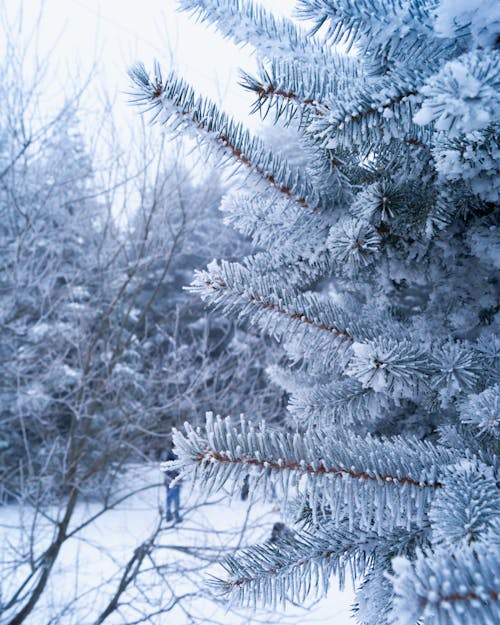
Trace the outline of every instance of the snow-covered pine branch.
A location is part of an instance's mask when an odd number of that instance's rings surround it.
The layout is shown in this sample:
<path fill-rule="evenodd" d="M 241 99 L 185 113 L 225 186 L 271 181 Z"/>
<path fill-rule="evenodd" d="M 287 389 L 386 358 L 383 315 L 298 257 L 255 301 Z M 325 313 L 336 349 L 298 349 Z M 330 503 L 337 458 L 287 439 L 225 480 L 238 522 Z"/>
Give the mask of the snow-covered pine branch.
<path fill-rule="evenodd" d="M 318 596 L 326 594 L 331 576 L 338 575 L 338 582 L 341 589 L 345 586 L 347 568 L 353 580 L 359 580 L 370 571 L 378 560 L 385 560 L 395 554 L 402 556 L 411 551 L 414 534 L 401 529 L 395 530 L 382 539 L 373 531 L 356 528 L 352 531 L 327 522 L 323 527 L 301 532 L 300 536 L 288 530 L 283 536 L 241 551 L 225 560 L 222 565 L 226 572 L 226 579 L 215 579 L 212 583 L 215 592 L 238 604 L 256 605 L 256 597 L 262 597 L 266 605 L 274 609 L 292 595 L 301 604 L 312 594 Z"/>
<path fill-rule="evenodd" d="M 246 473 L 250 475 L 251 486 L 260 486 L 267 493 L 273 483 L 285 500 L 298 496 L 313 512 L 313 519 L 327 510 L 336 517 L 340 514 L 347 519 L 350 529 L 355 525 L 382 534 L 397 527 L 409 527 L 415 523 L 421 526 L 426 521 L 425 511 L 435 495 L 442 487 L 438 473 L 438 466 L 453 462 L 454 454 L 445 448 L 416 440 L 401 439 L 381 440 L 371 437 L 356 437 L 338 426 L 333 437 L 328 431 L 312 430 L 303 434 L 287 434 L 266 427 L 263 422 L 258 429 L 242 419 L 236 428 L 230 418 L 222 419 L 208 414 L 206 428 L 195 430 L 186 423 L 186 435 L 176 431 L 174 437 L 179 456 L 177 467 L 201 480 L 207 493 L 221 490 L 227 483 L 238 484 Z"/>
<path fill-rule="evenodd" d="M 314 41 L 291 20 L 284 17 L 277 18 L 260 4 L 249 0 L 179 0 L 179 5 L 181 9 L 189 12 L 202 21 L 215 25 L 223 37 L 230 38 L 237 44 L 250 45 L 260 54 L 269 59 L 280 57 L 290 58 L 309 64 L 312 60 L 317 64 L 327 67 L 331 65 L 331 55 L 320 42 Z"/>
<path fill-rule="evenodd" d="M 294 527 L 297 543 L 275 555 L 268 546 L 244 553 L 234 565 L 236 579 L 251 581 L 234 585 L 232 595 L 249 601 L 295 599 L 329 567 L 316 564 L 324 553 L 322 538 L 308 546 L 309 531 L 328 533 L 334 543 L 335 526 L 363 538 L 363 532 L 375 531 L 388 556 L 374 559 L 357 592 L 356 618 L 364 625 L 414 625 L 422 615 L 427 625 L 492 625 L 500 620 L 498 581 L 500 554 L 498 542 L 498 381 L 500 365 L 498 276 L 499 256 L 500 140 L 499 136 L 500 10 L 494 0 L 355 0 L 299 0 L 297 14 L 313 32 L 308 44 L 290 20 L 273 20 L 267 10 L 242 0 L 187 0 L 181 4 L 238 43 L 252 43 L 260 65 L 255 77 L 244 73 L 243 86 L 258 97 L 253 111 L 275 113 L 277 123 L 270 153 L 286 152 L 289 133 L 295 130 L 303 147 L 299 169 L 305 177 L 292 188 L 278 161 L 266 160 L 268 175 L 294 194 L 268 194 L 249 177 L 242 194 L 234 188 L 224 202 L 226 220 L 252 239 L 258 253 L 239 262 L 215 262 L 197 275 L 192 288 L 208 302 L 245 322 L 251 322 L 280 341 L 290 360 L 290 370 L 274 368 L 271 375 L 290 395 L 288 419 L 281 432 L 235 428 L 220 420 L 209 421 L 206 430 L 176 437 L 183 463 L 208 486 L 234 488 L 248 472 L 255 484 L 276 483 L 279 494 L 298 495 L 298 517 L 308 522 Z M 410 538 L 404 555 L 391 531 L 402 527 Z M 204 119 L 205 105 L 200 100 L 184 117 Z M 342 576 L 356 557 L 353 553 L 336 561 Z M 260 146 L 256 158 L 231 139 L 232 143 L 260 167 Z M 165 94 L 166 107 L 176 105 L 176 92 Z M 319 194 L 312 203 L 303 189 Z M 237 13 L 241 13 L 244 27 L 239 31 Z M 302 197 L 313 210 L 303 209 Z"/>
<path fill-rule="evenodd" d="M 159 66 L 155 67 L 154 76 L 150 77 L 143 65 L 139 64 L 128 72 L 137 90 L 131 94 L 134 103 L 153 113 L 153 120 L 168 126 L 170 130 L 178 134 L 182 132 L 194 133 L 196 137 L 202 137 L 211 146 L 215 146 L 226 161 L 248 170 L 256 180 L 262 181 L 305 209 L 315 211 L 324 208 L 326 203 L 323 199 L 323 190 L 318 189 L 302 170 L 289 168 L 285 161 L 268 150 L 258 138 L 250 136 L 249 132 L 221 111 L 211 102 L 196 95 L 193 89 L 173 73 L 163 79 Z"/>
<path fill-rule="evenodd" d="M 394 573 L 392 580 L 394 587 L 394 596 L 391 622 L 400 625 L 413 625 L 421 619 L 437 625 L 454 625 L 459 623 L 493 625 L 497 624 L 500 613 L 500 581 L 498 557 L 498 548 L 493 551 L 484 547 L 478 549 L 459 551 L 440 550 L 434 553 L 421 551 L 417 553 L 416 561 L 412 564 L 408 558 L 396 558 L 393 562 Z"/>

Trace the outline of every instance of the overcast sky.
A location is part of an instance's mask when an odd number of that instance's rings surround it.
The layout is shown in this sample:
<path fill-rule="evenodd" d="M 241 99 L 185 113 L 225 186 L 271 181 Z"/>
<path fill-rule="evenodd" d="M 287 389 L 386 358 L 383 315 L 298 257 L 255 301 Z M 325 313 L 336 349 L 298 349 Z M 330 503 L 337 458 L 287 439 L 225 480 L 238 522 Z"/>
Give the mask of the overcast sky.
<path fill-rule="evenodd" d="M 208 96 L 239 119 L 245 119 L 253 98 L 238 86 L 238 68 L 251 69 L 255 67 L 249 47 L 242 49 L 221 38 L 212 27 L 197 23 L 187 14 L 176 11 L 176 0 L 0 0 L 0 4 L 5 3 L 10 19 L 21 10 L 23 14 L 24 34 L 30 33 L 30 26 L 42 6 L 42 15 L 38 36 L 38 46 L 41 53 L 51 50 L 50 57 L 52 86 L 66 81 L 68 76 L 77 76 L 77 67 L 81 76 L 87 75 L 93 63 L 97 63 L 99 78 L 111 99 L 116 96 L 114 112 L 131 120 L 136 112 L 127 105 L 125 92 L 129 86 L 126 71 L 137 60 L 143 61 L 149 69 L 154 59 L 158 59 L 165 71 L 174 68 L 200 92 Z M 276 13 L 290 14 L 294 4 L 294 0 L 266 0 L 265 5 L 273 8 Z"/>

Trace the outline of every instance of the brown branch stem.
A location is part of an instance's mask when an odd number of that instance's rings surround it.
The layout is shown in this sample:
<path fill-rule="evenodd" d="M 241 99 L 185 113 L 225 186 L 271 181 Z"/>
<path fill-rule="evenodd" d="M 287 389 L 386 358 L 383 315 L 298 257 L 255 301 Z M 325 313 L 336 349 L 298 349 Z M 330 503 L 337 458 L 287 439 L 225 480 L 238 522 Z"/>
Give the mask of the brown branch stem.
<path fill-rule="evenodd" d="M 310 98 L 302 99 L 292 90 L 288 91 L 277 88 L 272 85 L 265 86 L 262 84 L 252 90 L 262 99 L 266 100 L 270 97 L 276 96 L 288 100 L 293 101 L 300 105 L 312 107 L 315 115 L 319 117 L 325 117 L 325 112 L 330 110 L 329 106 L 324 103 L 320 103 Z M 418 91 L 411 91 L 396 98 L 385 104 L 381 108 L 384 110 L 390 109 L 402 102 L 405 98 L 418 95 Z M 380 112 L 380 107 L 375 108 L 374 107 L 358 114 L 349 116 L 351 121 L 358 121 L 363 118 Z M 409 137 L 402 139 L 404 143 L 417 147 L 424 148 L 428 147 L 418 139 Z"/>
<path fill-rule="evenodd" d="M 298 198 L 294 196 L 290 188 L 277 182 L 272 174 L 268 174 L 260 167 L 252 163 L 248 157 L 244 155 L 242 150 L 233 144 L 229 139 L 225 133 L 221 132 L 215 139 L 220 142 L 224 148 L 228 149 L 232 156 L 239 162 L 243 164 L 263 178 L 263 179 L 289 198 L 301 206 L 312 210 L 312 212 L 317 212 L 317 209 L 312 209 L 304 198 Z M 182 117 L 189 117 L 193 123 L 195 123 L 200 130 L 207 131 L 205 118 L 197 119 L 194 114 L 195 110 L 191 108 L 179 111 Z M 153 102 L 156 100 L 161 103 L 161 97 L 164 92 L 164 88 L 161 82 L 154 85 L 150 98 Z"/>
<path fill-rule="evenodd" d="M 244 464 L 251 466 L 257 466 L 264 469 L 268 468 L 280 471 L 285 470 L 297 471 L 303 473 L 321 475 L 331 475 L 335 477 L 342 477 L 346 476 L 357 479 L 375 482 L 379 482 L 430 488 L 439 488 L 443 485 L 439 481 L 431 482 L 422 482 L 406 476 L 401 477 L 387 474 L 383 475 L 373 475 L 363 471 L 356 471 L 339 467 L 332 467 L 327 469 L 322 463 L 317 467 L 310 465 L 304 465 L 298 462 L 278 462 L 271 460 L 260 460 L 246 457 L 231 459 L 220 453 L 211 450 L 198 454 L 197 459 L 200 463 L 210 465 L 212 460 L 222 463 Z"/>
<path fill-rule="evenodd" d="M 271 302 L 265 301 L 263 297 L 259 295 L 254 295 L 243 292 L 236 292 L 237 297 L 245 297 L 249 300 L 257 303 L 263 308 L 281 314 L 288 316 L 292 320 L 297 320 L 321 330 L 334 334 L 338 337 L 342 336 L 346 340 L 354 341 L 354 337 L 348 332 L 333 325 L 330 326 L 307 317 L 303 314 L 299 313 L 291 313 L 287 310 Z M 221 279 L 217 280 L 212 279 L 205 282 L 210 289 L 217 290 L 221 288 L 228 289 L 227 283 Z"/>
<path fill-rule="evenodd" d="M 439 597 L 438 603 L 440 604 L 446 602 L 470 601 L 473 600 L 482 600 L 483 598 L 473 591 L 470 591 L 466 593 L 455 593 L 447 595 L 443 595 Z M 500 591 L 494 590 L 488 591 L 488 596 L 494 601 L 498 601 L 500 598 Z"/>
<path fill-rule="evenodd" d="M 249 158 L 243 155 L 242 150 L 238 148 L 231 143 L 226 135 L 223 132 L 218 138 L 225 148 L 229 149 L 231 153 L 237 160 L 257 173 L 265 180 L 290 199 L 294 201 L 301 206 L 306 208 L 310 208 L 313 212 L 317 212 L 317 209 L 312 209 L 304 198 L 298 198 L 294 196 L 290 188 L 280 184 L 277 182 L 272 174 L 266 174 L 260 167 L 253 165 Z"/>

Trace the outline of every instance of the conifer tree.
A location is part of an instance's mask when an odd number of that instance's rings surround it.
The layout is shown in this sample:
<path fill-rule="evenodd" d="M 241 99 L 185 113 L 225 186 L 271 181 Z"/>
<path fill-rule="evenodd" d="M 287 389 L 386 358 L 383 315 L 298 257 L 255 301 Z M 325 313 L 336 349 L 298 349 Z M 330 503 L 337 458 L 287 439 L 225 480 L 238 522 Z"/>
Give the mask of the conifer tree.
<path fill-rule="evenodd" d="M 163 76 L 157 65 L 150 76 L 141 64 L 131 71 L 137 102 L 153 113 L 154 119 L 178 132 L 192 132 L 247 174 L 246 183 L 225 199 L 226 220 L 254 240 L 256 253 L 237 262 L 215 261 L 196 275 L 192 288 L 210 304 L 259 327 L 282 343 L 291 364 L 271 374 L 289 392 L 289 420 L 281 430 L 261 424 L 208 416 L 205 430 L 189 427 L 175 437 L 180 467 L 210 490 L 237 488 L 248 473 L 252 492 L 278 491 L 295 531 L 281 540 L 250 548 L 225 563 L 227 575 L 217 586 L 231 601 L 276 603 L 325 589 L 333 572 L 341 582 L 352 575 L 357 585 L 356 618 L 361 624 L 490 625 L 500 622 L 500 501 L 498 457 L 500 430 L 499 406 L 498 271 L 500 260 L 498 229 L 499 171 L 499 5 L 491 0 L 299 0 L 295 14 L 306 21 L 306 30 L 286 18 L 277 19 L 263 7 L 246 0 L 182 0 L 179 5 L 239 44 L 252 44 L 259 59 L 258 75 L 243 74 L 243 86 L 256 96 L 255 110 L 284 126 L 295 120 L 308 164 L 298 168 L 260 142 L 174 74 Z"/>

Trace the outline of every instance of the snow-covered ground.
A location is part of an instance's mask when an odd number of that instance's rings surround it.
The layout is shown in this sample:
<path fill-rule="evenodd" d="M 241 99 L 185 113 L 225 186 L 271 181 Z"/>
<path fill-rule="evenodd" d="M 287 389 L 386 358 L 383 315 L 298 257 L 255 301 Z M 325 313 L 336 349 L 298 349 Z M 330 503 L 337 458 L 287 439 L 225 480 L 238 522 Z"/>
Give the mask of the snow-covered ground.
<path fill-rule="evenodd" d="M 104 621 L 108 625 L 116 625 L 126 622 L 145 622 L 160 625 L 178 625 L 220 623 L 227 625 L 242 625 L 246 623 L 309 623 L 317 625 L 346 625 L 354 622 L 350 616 L 351 590 L 339 592 L 333 579 L 328 596 L 304 606 L 290 606 L 276 613 L 224 606 L 209 598 L 207 583 L 211 575 L 223 576 L 224 572 L 216 562 L 220 550 L 264 541 L 269 538 L 273 524 L 280 519 L 279 511 L 270 504 L 234 501 L 223 498 L 213 498 L 206 502 L 201 492 L 185 483 L 181 489 L 182 522 L 176 525 L 160 521 L 160 529 L 155 538 L 155 548 L 142 562 L 140 573 L 120 598 L 121 608 Z M 92 625 L 106 606 L 118 586 L 118 571 L 133 555 L 138 546 L 154 533 L 160 519 L 160 510 L 164 505 L 164 492 L 157 466 L 133 470 L 124 478 L 145 489 L 89 525 L 66 544 L 57 563 L 50 586 L 39 606 L 26 621 L 26 625 Z M 0 509 L 0 532 L 1 560 L 7 559 L 18 542 L 19 528 L 30 523 L 29 513 L 13 506 Z M 22 573 L 21 569 L 0 581 L 1 597 L 6 598 Z M 75 520 L 83 521 L 99 510 L 98 504 L 82 504 L 77 508 Z M 168 610 L 148 620 L 144 620 L 145 615 Z M 0 571 L 5 569 L 0 560 Z"/>

